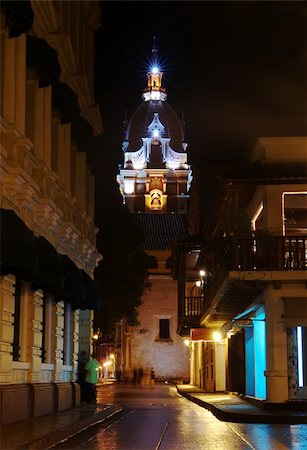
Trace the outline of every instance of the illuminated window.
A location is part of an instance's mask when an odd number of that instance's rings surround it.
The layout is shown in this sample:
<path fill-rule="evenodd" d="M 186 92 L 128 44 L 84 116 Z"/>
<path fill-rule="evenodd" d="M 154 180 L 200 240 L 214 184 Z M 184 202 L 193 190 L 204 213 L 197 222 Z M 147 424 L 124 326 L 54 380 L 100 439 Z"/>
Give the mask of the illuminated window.
<path fill-rule="evenodd" d="M 161 210 L 162 208 L 162 197 L 161 193 L 157 190 L 153 190 L 155 191 L 152 191 L 150 199 L 150 208 L 153 210 Z"/>

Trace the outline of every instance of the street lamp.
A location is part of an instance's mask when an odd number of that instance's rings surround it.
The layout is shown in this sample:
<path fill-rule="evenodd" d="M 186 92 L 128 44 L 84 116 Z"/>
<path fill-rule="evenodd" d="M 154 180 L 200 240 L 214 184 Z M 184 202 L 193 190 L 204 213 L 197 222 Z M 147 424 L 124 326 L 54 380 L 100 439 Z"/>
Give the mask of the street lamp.
<path fill-rule="evenodd" d="M 207 280 L 207 272 L 203 269 L 202 268 L 199 272 L 200 279 L 196 281 L 196 286 L 199 288 L 201 288 L 201 293 L 203 297 L 204 293 L 203 289 L 205 284 L 206 284 Z"/>
<path fill-rule="evenodd" d="M 99 329 L 93 334 L 92 338 L 93 342 L 93 352 L 97 354 L 97 347 L 98 341 L 100 337 L 101 333 L 100 334 L 100 329 Z"/>

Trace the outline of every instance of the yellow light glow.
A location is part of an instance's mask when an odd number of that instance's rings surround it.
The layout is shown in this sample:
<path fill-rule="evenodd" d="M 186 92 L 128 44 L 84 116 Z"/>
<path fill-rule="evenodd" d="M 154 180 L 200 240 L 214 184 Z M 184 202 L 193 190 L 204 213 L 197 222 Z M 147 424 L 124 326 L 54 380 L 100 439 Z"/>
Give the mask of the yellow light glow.
<path fill-rule="evenodd" d="M 97 333 L 93 335 L 93 338 L 94 340 L 98 340 L 98 334 Z"/>
<path fill-rule="evenodd" d="M 104 365 L 102 366 L 107 367 L 113 364 L 113 362 L 111 361 L 107 361 L 102 364 Z"/>
<path fill-rule="evenodd" d="M 199 280 L 196 281 L 196 286 L 199 287 L 201 287 L 201 281 Z"/>
<path fill-rule="evenodd" d="M 190 345 L 190 340 L 189 339 L 185 339 L 184 342 L 185 345 L 188 346 Z"/>
<path fill-rule="evenodd" d="M 200 270 L 199 274 L 200 274 L 201 277 L 205 277 L 206 273 L 206 271 L 204 270 Z"/>
<path fill-rule="evenodd" d="M 254 232 L 256 229 L 256 222 L 260 215 L 263 210 L 264 207 L 263 200 L 259 205 L 254 215 L 251 220 L 251 227 Z"/>
<path fill-rule="evenodd" d="M 114 354 L 110 354 L 110 358 L 113 359 L 115 358 L 115 355 Z"/>
<path fill-rule="evenodd" d="M 222 339 L 221 333 L 217 331 L 214 331 L 212 337 L 213 335 L 213 340 L 216 341 L 221 341 Z"/>

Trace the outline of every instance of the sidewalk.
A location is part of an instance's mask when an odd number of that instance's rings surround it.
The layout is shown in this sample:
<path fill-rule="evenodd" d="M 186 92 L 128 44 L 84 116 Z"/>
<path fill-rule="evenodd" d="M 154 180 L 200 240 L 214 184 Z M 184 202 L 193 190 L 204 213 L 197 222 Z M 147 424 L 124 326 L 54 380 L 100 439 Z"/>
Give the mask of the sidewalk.
<path fill-rule="evenodd" d="M 27 420 L 20 422 L 2 426 L 0 437 L 0 448 L 3 450 L 25 450 L 46 449 L 67 438 L 89 427 L 120 413 L 123 409 L 118 406 L 98 404 L 96 405 L 83 404 L 78 407 L 61 412 Z"/>
<path fill-rule="evenodd" d="M 283 424 L 307 424 L 307 409 L 298 411 L 280 410 L 273 409 L 269 410 L 265 409 L 261 405 L 255 404 L 245 399 L 240 398 L 236 395 L 224 393 L 206 393 L 199 387 L 191 385 L 177 385 L 177 390 L 179 394 L 212 412 L 220 420 L 229 422 L 246 423 L 260 423 Z M 301 404 L 306 406 L 306 402 Z"/>

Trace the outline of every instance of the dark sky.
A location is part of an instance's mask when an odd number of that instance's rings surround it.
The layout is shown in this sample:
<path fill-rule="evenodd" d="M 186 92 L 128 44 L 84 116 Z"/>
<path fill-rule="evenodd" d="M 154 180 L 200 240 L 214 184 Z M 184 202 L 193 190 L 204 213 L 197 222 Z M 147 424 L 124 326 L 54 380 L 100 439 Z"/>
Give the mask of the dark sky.
<path fill-rule="evenodd" d="M 306 134 L 307 126 L 306 86 L 307 74 L 307 6 L 305 2 L 211 2 L 175 1 L 135 2 L 101 1 L 101 29 L 96 32 L 96 100 L 101 106 L 104 133 L 99 142 L 94 157 L 98 186 L 99 201 L 107 207 L 116 187 L 115 180 L 117 164 L 121 162 L 121 145 L 123 137 L 123 123 L 125 108 L 129 118 L 141 101 L 142 91 L 146 84 L 146 77 L 154 34 L 156 36 L 160 62 L 164 73 L 163 79 L 168 95 L 168 102 L 180 116 L 183 110 L 186 123 L 186 139 L 192 163 L 209 160 L 212 155 L 222 155 L 215 151 L 215 143 L 222 143 L 224 155 L 232 156 L 232 147 L 243 138 L 253 138 L 258 136 Z"/>

